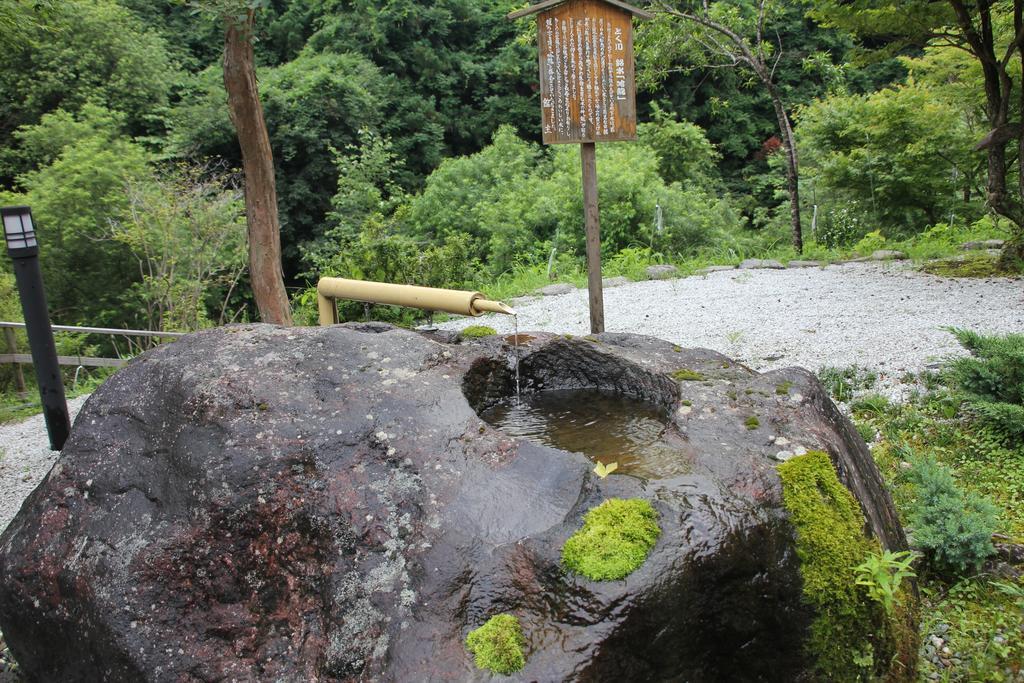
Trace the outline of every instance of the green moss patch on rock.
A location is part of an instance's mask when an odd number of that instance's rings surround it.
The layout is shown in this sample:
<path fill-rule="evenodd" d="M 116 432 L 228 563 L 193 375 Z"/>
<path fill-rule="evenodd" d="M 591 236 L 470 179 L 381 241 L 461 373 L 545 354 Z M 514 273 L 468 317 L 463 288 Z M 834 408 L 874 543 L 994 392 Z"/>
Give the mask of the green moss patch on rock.
<path fill-rule="evenodd" d="M 782 482 L 784 505 L 796 530 L 796 550 L 801 563 L 804 601 L 816 612 L 809 634 L 808 650 L 816 665 L 818 675 L 824 680 L 869 680 L 877 677 L 903 679 L 894 660 L 907 647 L 915 647 L 902 636 L 907 616 L 905 605 L 890 616 L 869 597 L 864 587 L 855 584 L 855 568 L 870 553 L 880 551 L 879 543 L 864 534 L 865 520 L 858 502 L 839 480 L 828 454 L 818 451 L 812 451 L 779 465 L 778 472 Z"/>
<path fill-rule="evenodd" d="M 525 656 L 523 650 L 526 644 L 519 621 L 515 616 L 508 614 L 500 614 L 492 617 L 482 626 L 470 632 L 467 637 L 466 644 L 467 648 L 475 657 L 475 664 L 479 668 L 506 675 L 519 671 L 525 664 Z"/>
<path fill-rule="evenodd" d="M 563 566 L 594 581 L 622 579 L 641 566 L 662 532 L 657 521 L 658 515 L 648 501 L 641 499 L 622 499 L 612 498 L 591 509 L 585 516 L 583 526 L 567 540 L 562 549 Z"/>
<path fill-rule="evenodd" d="M 760 426 L 760 422 L 758 416 L 750 416 L 744 421 L 744 425 L 748 430 L 752 430 L 756 429 Z"/>
<path fill-rule="evenodd" d="M 702 381 L 706 379 L 702 373 L 688 368 L 682 368 L 671 373 L 672 378 L 678 381 Z"/>
<path fill-rule="evenodd" d="M 478 325 L 474 325 L 464 328 L 461 332 L 461 336 L 464 338 L 479 338 L 496 335 L 496 330 L 493 328 L 488 326 Z"/>

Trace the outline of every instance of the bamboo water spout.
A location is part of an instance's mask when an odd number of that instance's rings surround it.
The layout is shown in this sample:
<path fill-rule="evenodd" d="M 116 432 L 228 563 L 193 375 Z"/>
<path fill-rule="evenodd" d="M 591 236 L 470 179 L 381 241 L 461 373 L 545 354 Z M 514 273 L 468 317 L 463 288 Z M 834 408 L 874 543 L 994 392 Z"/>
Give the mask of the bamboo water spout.
<path fill-rule="evenodd" d="M 503 303 L 486 299 L 480 292 L 453 290 L 327 277 L 319 279 L 317 287 L 320 326 L 338 323 L 335 299 L 345 299 L 370 303 L 394 305 L 473 316 L 478 316 L 485 312 L 491 312 L 515 315 L 515 311 Z"/>

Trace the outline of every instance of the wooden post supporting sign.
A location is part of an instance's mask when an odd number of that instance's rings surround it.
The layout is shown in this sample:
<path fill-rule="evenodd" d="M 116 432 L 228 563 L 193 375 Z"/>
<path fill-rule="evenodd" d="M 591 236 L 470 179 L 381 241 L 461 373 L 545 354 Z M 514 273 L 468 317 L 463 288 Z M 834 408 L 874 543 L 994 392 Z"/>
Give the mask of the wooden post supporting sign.
<path fill-rule="evenodd" d="M 580 143 L 591 327 L 592 333 L 604 332 L 597 172 L 595 142 L 636 140 L 636 115 L 632 20 L 634 16 L 649 19 L 653 15 L 618 0 L 547 0 L 507 15 L 511 20 L 537 13 L 543 143 L 548 144 Z"/>

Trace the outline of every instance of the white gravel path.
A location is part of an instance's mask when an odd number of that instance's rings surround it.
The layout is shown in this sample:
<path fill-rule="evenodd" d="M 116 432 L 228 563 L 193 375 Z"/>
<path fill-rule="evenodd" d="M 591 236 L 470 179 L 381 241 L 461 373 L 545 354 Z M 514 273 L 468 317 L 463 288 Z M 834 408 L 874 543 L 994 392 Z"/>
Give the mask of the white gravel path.
<path fill-rule="evenodd" d="M 962 352 L 952 336 L 940 328 L 952 325 L 990 333 L 1024 332 L 1024 279 L 952 280 L 921 274 L 902 263 L 858 263 L 806 269 L 726 271 L 680 279 L 632 283 L 604 290 L 607 331 L 640 333 L 659 337 L 685 347 L 705 347 L 720 351 L 760 371 L 795 365 L 813 369 L 859 365 L 876 370 L 887 393 L 898 399 L 900 375 L 922 370 L 947 355 Z M 50 451 L 41 415 L 0 427 L 0 531 L 7 526 L 28 494 L 38 485 L 58 456 Z M 590 329 L 586 289 L 563 295 L 516 300 L 521 331 L 540 330 L 586 336 Z M 440 327 L 458 329 L 473 324 L 487 324 L 506 334 L 513 331 L 513 320 L 504 315 L 448 321 Z M 68 402 L 74 417 L 86 396 Z"/>
<path fill-rule="evenodd" d="M 15 423 L 0 425 L 0 532 L 4 529 L 19 510 L 23 501 L 42 480 L 55 462 L 60 453 L 49 450 L 49 443 L 43 416 L 39 414 Z M 67 401 L 72 422 L 88 396 L 83 396 Z"/>
<path fill-rule="evenodd" d="M 732 270 L 678 279 L 631 283 L 604 290 L 606 331 L 640 333 L 662 338 L 684 347 L 704 347 L 719 351 L 759 371 L 799 365 L 811 369 L 860 365 L 876 370 L 884 382 L 895 382 L 906 372 L 917 372 L 962 349 L 943 326 L 964 327 L 987 333 L 1024 332 L 1024 279 L 947 279 L 920 273 L 904 262 L 854 263 L 816 268 L 777 270 Z M 560 296 L 522 298 L 510 303 L 518 312 L 520 331 L 537 330 L 578 335 L 589 334 L 588 298 L 585 288 Z M 450 320 L 439 327 L 457 329 L 476 324 L 492 326 L 500 333 L 512 333 L 513 321 L 509 316 L 491 315 L 482 318 Z"/>

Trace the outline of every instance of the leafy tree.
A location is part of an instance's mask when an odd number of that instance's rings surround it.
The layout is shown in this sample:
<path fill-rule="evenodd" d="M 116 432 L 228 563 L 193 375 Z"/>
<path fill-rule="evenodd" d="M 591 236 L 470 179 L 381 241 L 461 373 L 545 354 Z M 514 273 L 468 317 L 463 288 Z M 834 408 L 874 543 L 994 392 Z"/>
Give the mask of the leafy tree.
<path fill-rule="evenodd" d="M 721 157 L 718 151 L 709 141 L 701 128 L 687 121 L 679 121 L 668 110 L 653 102 L 651 104 L 652 122 L 638 124 L 638 137 L 641 142 L 655 151 L 659 159 L 659 174 L 666 183 L 678 182 L 682 183 L 691 182 L 704 183 L 718 178 L 717 163 Z"/>
<path fill-rule="evenodd" d="M 436 122 L 430 103 L 414 93 L 406 92 L 398 78 L 384 75 L 372 64 L 357 54 L 333 54 L 308 51 L 289 63 L 260 71 L 261 98 L 264 106 L 277 175 L 283 248 L 286 270 L 291 276 L 310 264 L 300 264 L 301 252 L 323 236 L 338 180 L 334 150 L 346 150 L 362 141 L 360 131 L 391 139 L 395 158 L 403 161 L 392 177 L 397 184 L 408 187 L 440 162 L 443 128 Z M 211 69 L 191 79 L 181 104 L 173 110 L 173 150 L 183 157 L 221 157 L 233 165 L 239 162 L 237 148 L 223 102 L 226 95 L 215 71 Z"/>
<path fill-rule="evenodd" d="M 797 252 L 802 251 L 802 235 L 799 198 L 799 175 L 796 143 L 783 95 L 777 80 L 776 71 L 783 52 L 781 39 L 773 27 L 785 14 L 784 3 L 772 0 L 720 0 L 716 2 L 681 0 L 655 0 L 651 8 L 657 15 L 644 40 L 645 55 L 652 63 L 651 69 L 656 72 L 665 70 L 682 58 L 694 61 L 709 69 L 741 67 L 750 71 L 770 97 L 787 162 L 787 189 L 790 201 L 790 220 L 793 244 Z"/>
<path fill-rule="evenodd" d="M 246 259 L 245 224 L 241 192 L 233 178 L 207 168 L 181 165 L 144 179 L 128 179 L 125 188 L 129 208 L 123 218 L 110 221 L 107 238 L 128 248 L 138 268 L 138 279 L 132 286 L 132 298 L 138 299 L 146 329 L 190 331 L 231 320 L 227 304 L 245 268 Z M 219 291 L 223 292 L 214 303 L 207 300 Z M 210 319 L 208 308 L 213 308 L 217 319 Z"/>
<path fill-rule="evenodd" d="M 396 157 L 390 139 L 368 130 L 360 130 L 360 144 L 348 144 L 343 152 L 332 148 L 338 178 L 337 191 L 331 201 L 332 207 L 327 219 L 331 227 L 319 238 L 304 247 L 303 259 L 312 269 L 303 275 L 308 278 L 316 278 L 335 257 L 340 247 L 358 240 L 364 228 L 372 221 L 382 224 L 406 196 L 395 180 L 402 166 L 401 160 Z"/>
<path fill-rule="evenodd" d="M 133 313 L 122 308 L 120 296 L 134 278 L 127 250 L 101 240 L 111 220 L 125 217 L 129 209 L 124 189 L 126 182 L 148 178 L 149 154 L 137 144 L 124 137 L 115 122 L 122 118 L 95 107 L 86 107 L 77 118 L 60 111 L 46 116 L 38 126 L 20 129 L 19 137 L 33 146 L 26 153 L 46 164 L 18 178 L 24 194 L 10 195 L 3 201 L 31 205 L 40 237 L 41 263 L 55 322 L 119 326 L 130 321 Z M 46 144 L 42 149 L 34 149 L 37 142 Z"/>
<path fill-rule="evenodd" d="M 44 21 L 23 21 L 16 32 L 22 40 L 5 42 L 0 54 L 0 92 L 7 94 L 0 102 L 0 148 L 12 147 L 12 134 L 20 126 L 36 124 L 44 114 L 61 109 L 71 113 L 79 111 L 87 102 L 123 112 L 127 131 L 134 135 L 161 133 L 170 88 L 176 74 L 168 58 L 165 43 L 156 33 L 148 30 L 128 11 L 112 0 L 69 0 L 53 4 Z M 9 183 L 14 176 L 31 169 L 8 154 L 0 158 L 0 181 Z M 7 17 L 14 8 L 27 13 L 27 2 L 3 5 Z"/>
<path fill-rule="evenodd" d="M 1024 172 L 1024 140 L 1021 123 L 1011 121 L 1011 115 L 1024 99 L 1024 88 L 1019 85 L 1015 94 L 1013 67 L 1024 64 L 1024 0 L 1005 2 L 949 0 L 942 2 L 927 0 L 814 0 L 814 13 L 824 21 L 851 31 L 863 39 L 886 37 L 888 52 L 906 45 L 946 44 L 964 51 L 977 61 L 981 68 L 988 133 L 977 145 L 987 155 L 987 203 L 996 213 L 1009 219 L 1016 227 L 1016 237 L 1008 244 L 1003 256 L 1006 263 L 1024 258 Z M 1010 190 L 1008 178 L 1014 165 L 1018 168 L 1018 187 Z M 1015 163 L 1007 148 L 1016 139 Z"/>
<path fill-rule="evenodd" d="M 539 103 L 534 87 L 537 78 L 536 51 L 532 42 L 516 40 L 516 26 L 504 16 L 519 4 L 516 0 L 438 0 L 428 3 L 411 0 L 335 0 L 323 17 L 323 25 L 309 40 L 308 48 L 325 52 L 359 52 L 367 57 L 385 73 L 393 75 L 419 95 L 433 101 L 438 121 L 443 122 L 448 153 L 461 154 L 478 151 L 501 124 L 512 124 L 521 131 L 536 134 Z M 392 134 L 397 143 L 401 136 Z"/>
<path fill-rule="evenodd" d="M 967 218 L 978 219 L 978 207 L 964 204 L 963 197 L 971 192 L 975 162 L 970 151 L 972 133 L 961 109 L 925 86 L 913 83 L 865 95 L 833 96 L 816 102 L 800 111 L 798 136 L 804 153 L 804 176 L 814 176 L 817 192 L 848 204 L 865 208 L 866 226 L 892 236 L 902 237 L 948 219 L 951 212 L 970 213 Z"/>

